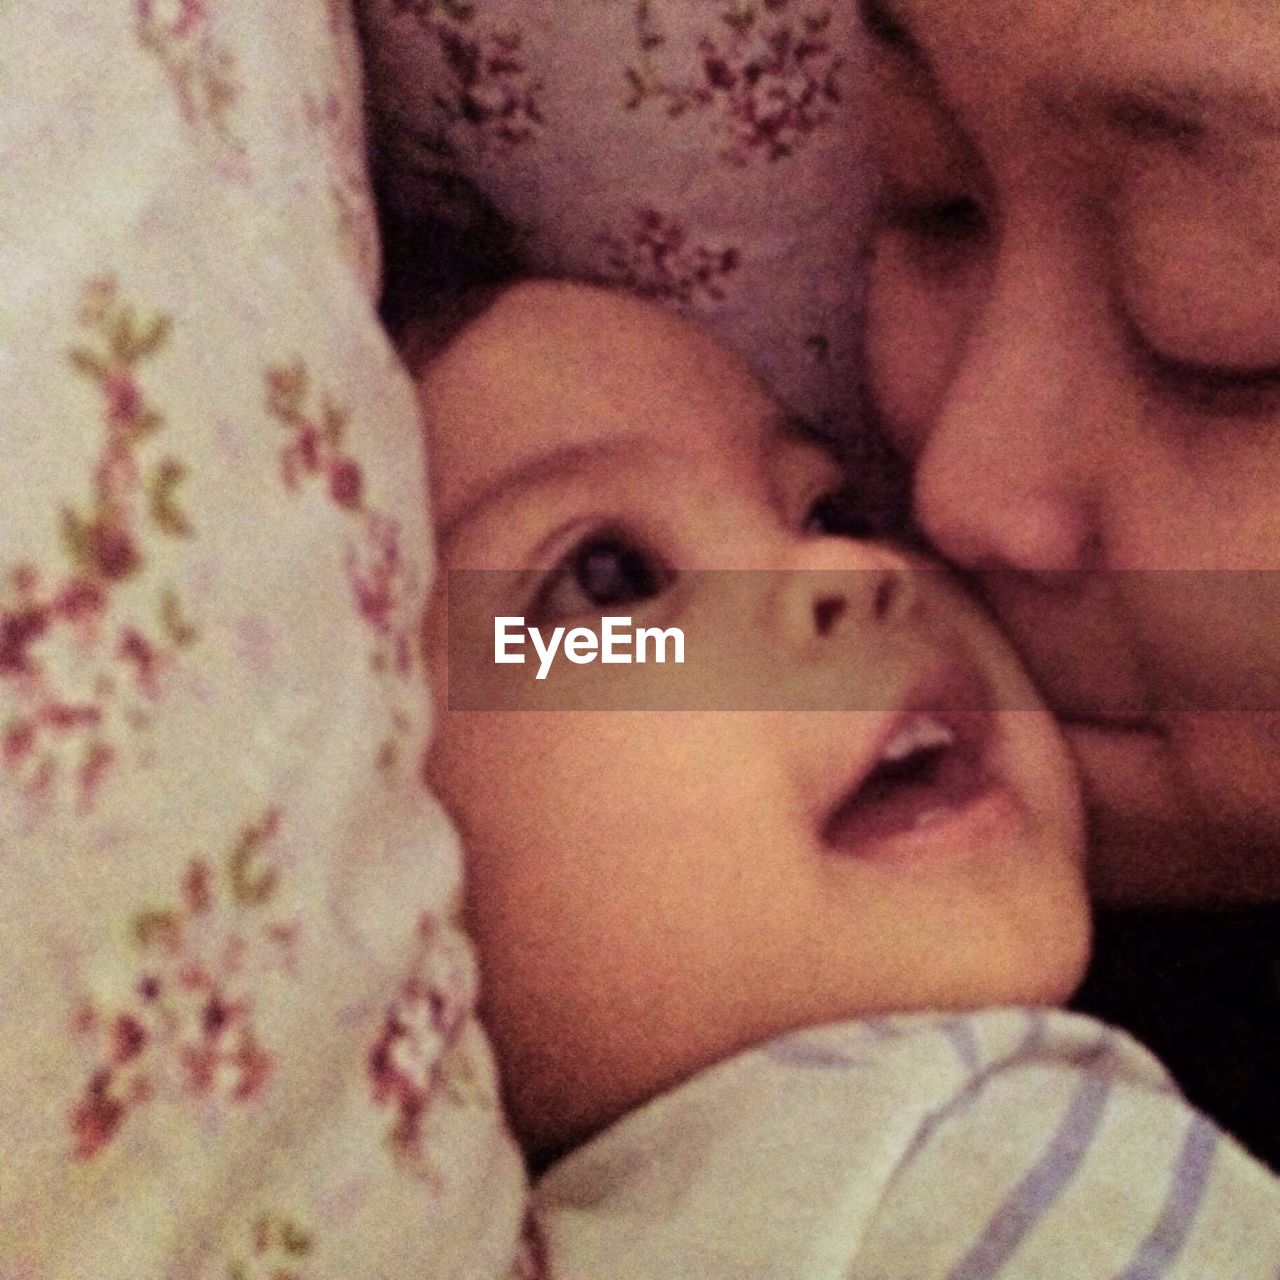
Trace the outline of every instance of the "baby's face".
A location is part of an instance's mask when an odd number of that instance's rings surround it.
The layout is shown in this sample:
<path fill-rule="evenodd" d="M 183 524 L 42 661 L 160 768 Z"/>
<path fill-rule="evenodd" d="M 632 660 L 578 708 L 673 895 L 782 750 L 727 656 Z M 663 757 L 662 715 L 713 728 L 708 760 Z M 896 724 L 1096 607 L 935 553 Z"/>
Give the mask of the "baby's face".
<path fill-rule="evenodd" d="M 1061 1000 L 1079 979 L 1088 946 L 1076 785 L 1053 725 L 989 623 L 937 572 L 912 572 L 905 555 L 857 537 L 838 468 L 822 450 L 785 430 L 777 407 L 741 363 L 706 334 L 635 299 L 576 286 L 531 283 L 507 292 L 428 366 L 419 383 L 429 431 L 442 571 L 426 632 L 440 719 L 429 771 L 466 845 L 468 925 L 481 953 L 484 1015 L 502 1064 L 512 1120 L 530 1150 L 543 1154 L 580 1140 L 630 1107 L 731 1052 L 799 1026 L 893 1010 Z M 687 631 L 691 664 L 694 635 L 732 638 L 715 649 L 748 671 L 765 672 L 795 710 L 448 711 L 445 606 L 449 571 L 528 568 L 529 575 L 491 575 L 500 598 L 479 601 L 486 614 L 521 615 L 539 627 L 595 625 L 603 613 Z M 640 706 L 674 668 L 592 664 L 571 668 L 578 690 L 629 680 L 627 705 Z M 454 582 L 455 624 L 477 601 Z"/>

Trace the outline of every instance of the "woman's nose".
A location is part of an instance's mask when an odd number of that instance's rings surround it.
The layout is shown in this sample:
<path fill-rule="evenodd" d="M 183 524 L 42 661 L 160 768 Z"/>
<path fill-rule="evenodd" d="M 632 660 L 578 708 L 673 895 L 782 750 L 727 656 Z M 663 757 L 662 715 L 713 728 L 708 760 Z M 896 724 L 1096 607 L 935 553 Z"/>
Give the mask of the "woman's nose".
<path fill-rule="evenodd" d="M 777 592 L 779 618 L 787 641 L 798 649 L 838 638 L 865 628 L 891 624 L 910 611 L 917 593 L 909 560 L 891 548 L 874 543 L 822 537 L 807 542 L 788 567 L 780 571 Z"/>
<path fill-rule="evenodd" d="M 1069 309 L 1036 296 L 1034 275 L 1021 280 L 1016 296 L 993 296 L 978 310 L 924 446 L 916 460 L 914 492 L 917 521 L 941 553 L 954 562 L 973 568 L 1003 568 L 1024 571 L 1080 571 L 1089 567 L 1096 531 L 1089 480 L 1092 433 L 1101 420 L 1097 379 L 1091 376 L 1079 331 L 1068 323 Z"/>

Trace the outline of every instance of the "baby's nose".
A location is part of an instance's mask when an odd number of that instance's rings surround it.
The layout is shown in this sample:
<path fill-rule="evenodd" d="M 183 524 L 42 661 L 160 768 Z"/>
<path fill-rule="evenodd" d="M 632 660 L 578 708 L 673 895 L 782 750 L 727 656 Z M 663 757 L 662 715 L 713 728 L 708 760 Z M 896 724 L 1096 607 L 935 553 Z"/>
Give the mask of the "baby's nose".
<path fill-rule="evenodd" d="M 808 544 L 793 566 L 781 572 L 778 593 L 780 619 L 788 642 L 800 646 L 832 639 L 858 628 L 891 624 L 910 611 L 917 593 L 908 559 L 888 546 L 837 539 L 821 539 Z"/>

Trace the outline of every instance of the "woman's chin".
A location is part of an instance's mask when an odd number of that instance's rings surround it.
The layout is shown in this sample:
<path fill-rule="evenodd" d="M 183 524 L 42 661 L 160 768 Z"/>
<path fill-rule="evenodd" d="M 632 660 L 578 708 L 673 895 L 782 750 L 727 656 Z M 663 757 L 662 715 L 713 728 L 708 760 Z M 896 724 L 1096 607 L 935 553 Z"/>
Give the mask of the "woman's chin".
<path fill-rule="evenodd" d="M 1089 868 L 1090 888 L 1096 902 L 1105 907 L 1206 908 L 1272 903 L 1280 900 L 1280 861 L 1273 841 L 1258 843 L 1240 826 L 1221 821 L 1212 823 L 1167 819 L 1154 823 L 1144 816 L 1091 807 Z"/>
<path fill-rule="evenodd" d="M 1228 777 L 1222 795 L 1212 790 L 1212 778 L 1224 775 L 1220 755 L 1197 752 L 1188 735 L 1070 723 L 1063 726 L 1083 773 L 1089 829 L 1089 880 L 1094 899 L 1104 906 L 1209 907 L 1280 900 L 1280 844 L 1275 823 L 1253 821 L 1262 809 Z"/>

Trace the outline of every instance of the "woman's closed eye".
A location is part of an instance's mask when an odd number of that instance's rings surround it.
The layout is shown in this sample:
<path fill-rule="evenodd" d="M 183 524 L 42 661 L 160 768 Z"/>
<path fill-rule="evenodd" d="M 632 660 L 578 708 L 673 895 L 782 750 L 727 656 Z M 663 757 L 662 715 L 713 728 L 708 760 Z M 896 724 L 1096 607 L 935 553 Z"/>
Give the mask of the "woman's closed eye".
<path fill-rule="evenodd" d="M 529 611 L 532 623 L 539 624 L 561 619 L 597 615 L 604 611 L 638 604 L 653 599 L 674 582 L 675 574 L 658 555 L 634 535 L 617 529 L 605 528 L 595 530 L 581 538 L 543 577 Z"/>
<path fill-rule="evenodd" d="M 1199 362 L 1172 355 L 1154 348 L 1136 329 L 1130 327 L 1130 338 L 1146 380 L 1160 394 L 1195 412 L 1212 416 L 1229 417 L 1271 416 L 1280 404 L 1280 366 L 1244 367 L 1239 368 Z"/>
<path fill-rule="evenodd" d="M 965 193 L 939 192 L 901 192 L 888 189 L 882 194 L 877 220 L 879 228 L 894 233 L 906 241 L 917 266 L 932 273 L 944 273 L 968 262 L 971 254 L 986 244 L 990 231 L 989 217 L 978 199 Z"/>
<path fill-rule="evenodd" d="M 978 238 L 985 235 L 988 228 L 986 214 L 976 199 L 965 194 L 942 193 L 932 196 L 921 195 L 888 197 L 882 204 L 881 215 L 884 225 L 925 238 L 942 241 Z"/>

